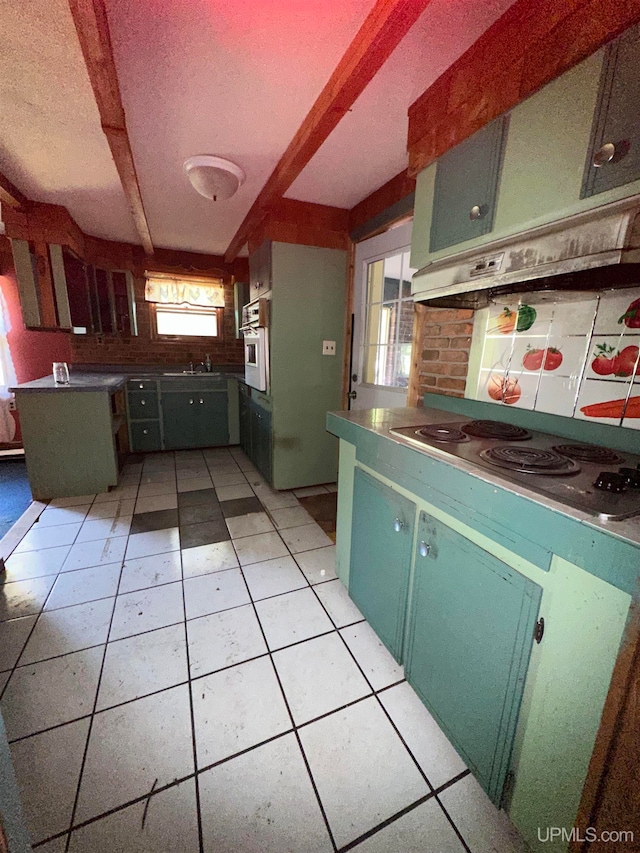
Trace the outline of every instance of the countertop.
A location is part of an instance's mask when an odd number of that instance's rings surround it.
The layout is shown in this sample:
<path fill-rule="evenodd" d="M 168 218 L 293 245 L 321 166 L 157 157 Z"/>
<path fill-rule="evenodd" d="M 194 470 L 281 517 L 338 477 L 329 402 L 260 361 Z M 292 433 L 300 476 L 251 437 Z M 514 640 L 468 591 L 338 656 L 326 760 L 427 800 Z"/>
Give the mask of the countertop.
<path fill-rule="evenodd" d="M 531 490 L 522 485 L 510 481 L 501 476 L 498 469 L 494 472 L 477 466 L 466 460 L 446 454 L 426 444 L 423 449 L 417 449 L 415 445 L 389 432 L 392 428 L 419 426 L 434 423 L 449 423 L 460 422 L 461 418 L 459 414 L 434 408 L 418 407 L 360 410 L 332 412 L 330 416 L 367 431 L 386 441 L 408 448 L 414 453 L 436 459 L 491 485 L 532 501 L 595 530 L 623 540 L 640 547 L 640 517 L 616 521 L 602 520 L 581 510 L 575 509 Z"/>
<path fill-rule="evenodd" d="M 25 393 L 48 392 L 98 392 L 103 391 L 112 393 L 120 389 L 131 379 L 158 379 L 169 380 L 173 379 L 228 378 L 244 380 L 244 374 L 239 371 L 220 371 L 196 373 L 181 373 L 176 367 L 173 371 L 169 368 L 152 372 L 147 369 L 140 370 L 136 368 L 115 372 L 90 371 L 86 370 L 76 371 L 72 370 L 70 374 L 70 383 L 66 385 L 56 385 L 51 375 L 9 388 L 11 392 Z"/>

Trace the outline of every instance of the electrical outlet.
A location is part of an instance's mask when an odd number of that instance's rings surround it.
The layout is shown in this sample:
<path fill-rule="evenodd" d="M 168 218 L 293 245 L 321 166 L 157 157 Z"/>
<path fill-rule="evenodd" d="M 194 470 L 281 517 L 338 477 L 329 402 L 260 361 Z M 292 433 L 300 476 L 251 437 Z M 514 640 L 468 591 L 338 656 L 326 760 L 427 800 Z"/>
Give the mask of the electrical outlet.
<path fill-rule="evenodd" d="M 8 407 L 9 411 L 16 411 L 16 403 L 15 398 L 9 399 L 9 403 Z"/>
<path fill-rule="evenodd" d="M 336 355 L 336 343 L 337 342 L 333 341 L 323 340 L 322 355 Z"/>

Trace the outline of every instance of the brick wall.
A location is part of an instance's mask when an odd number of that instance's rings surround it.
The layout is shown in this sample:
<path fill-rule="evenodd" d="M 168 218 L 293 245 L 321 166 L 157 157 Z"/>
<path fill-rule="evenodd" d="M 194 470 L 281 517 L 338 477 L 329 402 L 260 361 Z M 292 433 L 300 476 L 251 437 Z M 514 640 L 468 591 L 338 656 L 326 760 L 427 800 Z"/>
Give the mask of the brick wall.
<path fill-rule="evenodd" d="M 458 397 L 464 396 L 473 326 L 473 310 L 437 308 L 425 307 L 422 320 L 421 357 L 419 372 L 419 404 L 425 392 L 438 393 Z"/>
<path fill-rule="evenodd" d="M 142 364 L 185 365 L 192 361 L 203 362 L 206 353 L 210 353 L 212 364 L 229 365 L 244 364 L 243 339 L 236 339 L 234 335 L 234 302 L 233 285 L 225 283 L 224 332 L 222 342 L 215 339 L 196 338 L 191 342 L 164 341 L 154 340 L 152 336 L 150 306 L 144 299 L 145 278 L 136 278 L 135 283 L 136 308 L 138 324 L 138 336 L 122 338 L 105 335 L 99 336 L 71 335 L 72 362 L 91 364 Z"/>

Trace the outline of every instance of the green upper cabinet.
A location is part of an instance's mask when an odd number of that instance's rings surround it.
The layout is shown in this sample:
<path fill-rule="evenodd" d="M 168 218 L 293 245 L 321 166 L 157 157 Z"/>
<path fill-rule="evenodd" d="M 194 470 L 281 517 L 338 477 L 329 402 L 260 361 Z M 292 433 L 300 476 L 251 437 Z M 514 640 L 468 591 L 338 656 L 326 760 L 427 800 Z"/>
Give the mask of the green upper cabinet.
<path fill-rule="evenodd" d="M 272 286 L 272 242 L 266 239 L 249 257 L 250 279 L 250 285 L 248 297 L 248 301 L 252 301 L 270 290 Z"/>
<path fill-rule="evenodd" d="M 442 156 L 437 162 L 430 240 L 430 251 L 434 252 L 490 232 L 493 228 L 497 190 L 508 119 L 503 116 L 492 122 Z"/>
<path fill-rule="evenodd" d="M 406 607 L 413 545 L 413 533 L 416 507 L 414 503 L 358 468 L 354 476 L 351 557 L 349 580 L 349 594 L 378 635 L 397 661 L 402 662 Z"/>
<path fill-rule="evenodd" d="M 540 587 L 441 522 L 422 511 L 418 529 L 413 590 L 407 641 L 407 679 L 422 699 L 494 802 L 500 802 L 507 773 L 531 650 L 541 593 Z"/>
<path fill-rule="evenodd" d="M 593 121 L 592 136 L 585 169 L 582 197 L 588 197 L 631 182 L 640 178 L 640 74 L 640 24 L 628 30 L 607 47 L 601 74 L 597 105 Z"/>

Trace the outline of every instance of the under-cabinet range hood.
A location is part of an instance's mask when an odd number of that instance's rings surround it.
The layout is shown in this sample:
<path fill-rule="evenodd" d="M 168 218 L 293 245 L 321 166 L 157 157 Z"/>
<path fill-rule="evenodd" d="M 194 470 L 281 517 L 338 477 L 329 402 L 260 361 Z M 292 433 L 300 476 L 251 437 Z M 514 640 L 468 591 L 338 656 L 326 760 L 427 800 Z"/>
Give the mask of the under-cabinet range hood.
<path fill-rule="evenodd" d="M 478 308 L 483 307 L 501 294 L 551 290 L 597 290 L 640 283 L 640 197 L 636 196 L 522 232 L 430 263 L 413 276 L 412 291 L 416 302 L 428 302 L 434 306 Z"/>

